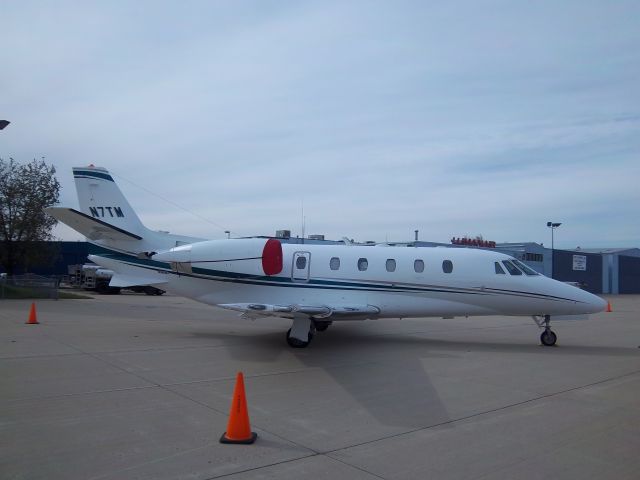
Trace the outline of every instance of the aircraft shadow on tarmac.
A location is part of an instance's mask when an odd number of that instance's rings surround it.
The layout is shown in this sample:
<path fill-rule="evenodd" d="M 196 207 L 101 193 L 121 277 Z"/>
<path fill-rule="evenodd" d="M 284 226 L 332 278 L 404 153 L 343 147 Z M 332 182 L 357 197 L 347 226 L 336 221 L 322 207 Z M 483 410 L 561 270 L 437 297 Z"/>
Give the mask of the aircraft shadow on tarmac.
<path fill-rule="evenodd" d="M 326 338 L 305 349 L 293 349 L 286 345 L 283 333 L 266 333 L 241 337 L 224 333 L 194 333 L 199 337 L 221 339 L 232 358 L 245 362 L 274 362 L 283 355 L 293 355 L 304 367 L 321 369 L 330 377 L 368 413 L 382 424 L 395 427 L 410 428 L 421 428 L 450 421 L 449 415 L 445 407 L 422 364 L 426 357 L 442 356 L 422 349 L 419 354 L 415 348 L 410 351 L 405 349 L 388 356 L 376 354 L 383 339 L 371 341 L 372 337 L 345 336 L 337 334 L 336 339 Z M 423 341 L 415 343 L 416 348 L 425 345 Z M 318 396 L 324 392 L 323 387 L 319 386 Z M 398 375 L 398 368 L 402 368 L 402 375 Z M 328 337 L 328 332 L 320 334 Z"/>
<path fill-rule="evenodd" d="M 640 350 L 630 348 L 568 345 L 551 348 L 538 345 L 534 343 L 520 344 L 476 340 L 470 341 L 431 339 L 422 334 L 364 334 L 356 328 L 334 328 L 319 334 L 312 345 L 305 349 L 292 349 L 285 344 L 283 333 L 260 333 L 253 335 L 235 335 L 227 333 L 203 332 L 194 333 L 196 337 L 221 339 L 232 358 L 246 362 L 274 362 L 284 354 L 293 355 L 304 366 L 323 370 L 366 411 L 383 425 L 407 428 L 420 428 L 450 422 L 450 415 L 424 366 L 430 359 L 455 358 L 470 352 L 492 352 L 498 354 L 518 353 L 544 355 L 551 353 L 559 355 L 620 356 L 638 357 Z"/>

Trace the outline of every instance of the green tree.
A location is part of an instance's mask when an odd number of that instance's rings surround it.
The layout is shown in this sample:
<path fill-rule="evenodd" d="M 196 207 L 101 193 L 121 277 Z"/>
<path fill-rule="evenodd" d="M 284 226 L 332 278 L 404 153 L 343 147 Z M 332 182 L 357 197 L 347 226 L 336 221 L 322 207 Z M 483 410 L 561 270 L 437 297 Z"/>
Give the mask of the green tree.
<path fill-rule="evenodd" d="M 59 195 L 60 185 L 55 176 L 55 168 L 46 164 L 44 160 L 21 164 L 10 158 L 8 162 L 0 157 L 0 263 L 9 275 L 13 275 L 17 267 L 23 267 L 41 260 L 47 254 L 41 242 L 53 239 L 52 229 L 58 222 L 53 218 L 42 210 L 57 203 Z"/>

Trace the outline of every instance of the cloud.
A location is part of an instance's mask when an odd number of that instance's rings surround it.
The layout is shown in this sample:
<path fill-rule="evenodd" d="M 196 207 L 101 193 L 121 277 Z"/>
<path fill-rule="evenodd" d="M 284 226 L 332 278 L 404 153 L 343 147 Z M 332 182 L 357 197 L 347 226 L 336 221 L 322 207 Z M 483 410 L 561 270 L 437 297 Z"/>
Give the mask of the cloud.
<path fill-rule="evenodd" d="M 638 177 L 640 120 L 638 4 L 633 2 L 465 2 L 453 4 L 414 2 L 256 2 L 174 3 L 157 2 L 61 3 L 52 6 L 21 1 L 4 7 L 6 34 L 13 48 L 3 50 L 0 110 L 13 123 L 1 135 L 0 154 L 24 160 L 44 156 L 57 166 L 65 204 L 75 204 L 70 167 L 92 163 L 111 169 L 145 222 L 155 228 L 202 236 L 221 236 L 227 227 L 239 235 L 271 234 L 280 227 L 300 231 L 303 203 L 308 232 L 378 240 L 410 239 L 417 227 L 424 239 L 447 241 L 452 235 L 479 234 L 497 240 L 546 241 L 548 219 L 564 221 L 557 238 L 559 246 L 639 246 L 640 229 L 631 219 L 640 200 L 634 184 Z"/>

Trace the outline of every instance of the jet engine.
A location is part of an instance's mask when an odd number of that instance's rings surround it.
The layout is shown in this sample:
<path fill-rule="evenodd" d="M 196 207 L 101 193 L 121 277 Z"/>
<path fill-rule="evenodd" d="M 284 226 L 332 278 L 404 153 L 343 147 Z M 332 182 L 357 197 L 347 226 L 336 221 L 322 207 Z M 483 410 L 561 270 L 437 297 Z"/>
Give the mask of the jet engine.
<path fill-rule="evenodd" d="M 248 239 L 228 239 L 203 241 L 174 247 L 169 250 L 154 254 L 151 258 L 156 261 L 171 263 L 171 268 L 178 273 L 189 274 L 198 274 L 198 269 L 230 271 L 252 275 L 277 275 L 283 270 L 283 255 L 281 243 L 275 239 L 246 238 Z"/>

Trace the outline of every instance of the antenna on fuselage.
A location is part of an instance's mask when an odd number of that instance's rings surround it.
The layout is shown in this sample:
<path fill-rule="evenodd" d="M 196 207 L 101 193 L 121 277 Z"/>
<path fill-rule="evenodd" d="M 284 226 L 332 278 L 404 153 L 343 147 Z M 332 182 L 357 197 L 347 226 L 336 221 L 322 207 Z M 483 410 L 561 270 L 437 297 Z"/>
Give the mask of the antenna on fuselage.
<path fill-rule="evenodd" d="M 302 198 L 301 203 L 301 232 L 302 244 L 304 244 L 305 234 L 305 224 L 304 205 L 304 198 Z"/>

